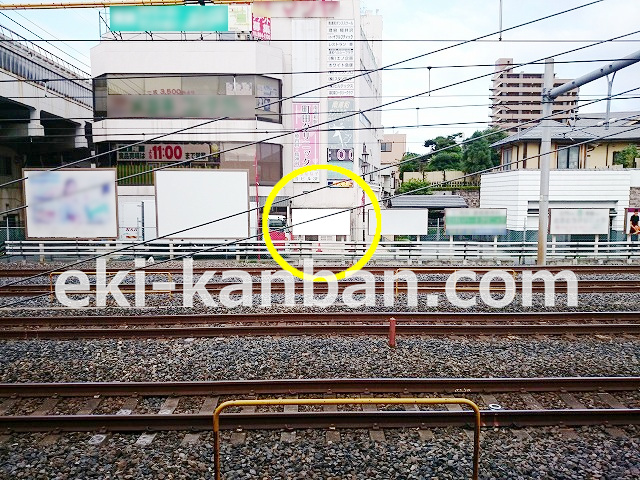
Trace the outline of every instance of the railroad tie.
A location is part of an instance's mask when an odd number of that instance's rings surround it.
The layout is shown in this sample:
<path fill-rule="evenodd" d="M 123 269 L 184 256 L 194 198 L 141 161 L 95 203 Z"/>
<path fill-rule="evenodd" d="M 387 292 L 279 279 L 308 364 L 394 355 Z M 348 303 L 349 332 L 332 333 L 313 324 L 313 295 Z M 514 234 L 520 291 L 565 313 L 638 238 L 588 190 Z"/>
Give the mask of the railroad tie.
<path fill-rule="evenodd" d="M 0 403 L 0 416 L 5 415 L 18 403 L 18 400 L 14 398 L 9 398 Z"/>
<path fill-rule="evenodd" d="M 79 415 L 90 415 L 100 403 L 102 399 L 98 397 L 91 399 L 79 410 L 74 414 Z M 43 446 L 52 445 L 61 437 L 61 434 L 55 433 L 45 435 L 39 442 L 39 445 Z"/>
<path fill-rule="evenodd" d="M 445 404 L 446 408 L 450 411 L 462 411 L 464 410 L 461 405 L 457 404 Z M 474 441 L 474 431 L 472 430 L 470 431 L 464 428 L 464 432 L 467 437 L 472 441 Z"/>
<path fill-rule="evenodd" d="M 125 401 L 120 409 L 115 415 L 131 415 L 135 410 L 137 406 L 139 399 L 138 397 L 130 397 Z M 87 442 L 91 445 L 100 445 L 108 438 L 108 434 L 105 433 L 93 434 Z"/>
<path fill-rule="evenodd" d="M 587 407 L 585 405 L 578 401 L 574 395 L 569 393 L 561 393 L 557 395 L 572 409 L 584 409 Z M 568 439 L 575 439 L 579 438 L 578 434 L 574 428 L 561 428 L 560 431 L 562 435 Z"/>
<path fill-rule="evenodd" d="M 281 437 L 280 441 L 284 443 L 294 443 L 296 439 L 296 431 L 285 431 L 281 433 Z M 284 413 L 294 413 L 298 412 L 298 405 L 284 405 Z M 298 398 L 298 396 L 296 395 L 290 398 Z"/>
<path fill-rule="evenodd" d="M 59 402 L 59 398 L 47 398 L 37 409 L 30 414 L 30 416 L 43 416 L 49 414 L 55 407 Z M 38 443 L 43 446 L 50 445 L 54 444 L 61 435 L 56 433 L 57 434 L 48 434 L 43 437 Z"/>
<path fill-rule="evenodd" d="M 239 428 L 231 434 L 230 443 L 235 446 L 244 444 L 246 440 L 246 432 Z M 241 407 L 241 413 L 255 413 L 258 407 L 254 405 L 248 405 Z M 253 400 L 257 399 L 256 396 L 250 396 L 246 399 Z"/>
<path fill-rule="evenodd" d="M 611 408 L 618 409 L 624 409 L 628 407 L 619 401 L 616 397 L 609 393 L 603 392 L 597 393 L 601 399 L 608 404 Z M 627 437 L 627 434 L 621 428 L 608 426 L 609 427 L 605 427 L 605 431 L 614 437 L 623 438 Z"/>
<path fill-rule="evenodd" d="M 199 415 L 209 415 L 212 417 L 219 400 L 219 397 L 206 397 L 199 411 Z M 181 443 L 182 446 L 190 445 L 195 444 L 199 441 L 200 433 L 187 433 L 184 437 Z"/>
<path fill-rule="evenodd" d="M 369 435 L 372 440 L 377 443 L 382 443 L 386 442 L 385 435 L 383 429 L 378 427 L 373 427 L 375 428 L 369 429 Z M 362 410 L 366 412 L 377 412 L 379 407 L 375 404 L 362 404 Z"/>
<path fill-rule="evenodd" d="M 340 442 L 341 439 L 340 432 L 333 427 L 331 427 L 326 433 L 325 439 L 327 444 L 335 443 Z M 323 411 L 328 412 L 337 412 L 338 410 L 337 405 L 323 405 Z M 336 394 L 325 394 L 323 398 L 336 398 Z"/>
<path fill-rule="evenodd" d="M 421 427 L 418 430 L 418 434 L 421 442 L 432 441 L 435 437 L 431 429 Z M 408 404 L 403 404 L 404 409 L 408 411 L 419 411 L 420 409 L 417 404 L 410 403 Z M 414 397 L 415 395 L 406 394 L 402 394 L 401 397 Z"/>
<path fill-rule="evenodd" d="M 10 398 L 3 401 L 0 405 L 0 416 L 6 415 L 14 406 L 19 400 Z M 10 435 L 1 434 L 0 437 L 0 444 L 7 443 L 11 439 Z"/>
<path fill-rule="evenodd" d="M 160 415 L 170 415 L 174 412 L 178 405 L 180 399 L 176 397 L 170 397 L 165 400 L 157 414 Z M 142 446 L 146 446 L 150 444 L 155 438 L 157 436 L 157 432 L 152 433 L 145 433 L 140 436 L 135 443 L 135 445 Z"/>

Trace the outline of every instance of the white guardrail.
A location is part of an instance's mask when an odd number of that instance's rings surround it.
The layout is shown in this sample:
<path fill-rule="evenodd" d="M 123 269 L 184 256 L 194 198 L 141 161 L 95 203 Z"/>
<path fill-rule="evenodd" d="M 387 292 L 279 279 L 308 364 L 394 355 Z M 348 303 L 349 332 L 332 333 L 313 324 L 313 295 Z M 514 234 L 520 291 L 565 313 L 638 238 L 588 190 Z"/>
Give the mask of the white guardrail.
<path fill-rule="evenodd" d="M 144 245 L 137 245 L 133 242 L 121 241 L 57 241 L 51 240 L 43 241 L 5 241 L 4 260 L 14 261 L 20 258 L 37 257 L 42 261 L 58 257 L 69 257 L 80 258 L 106 254 L 116 258 L 130 258 L 136 256 L 174 258 L 184 255 L 206 258 L 221 258 L 241 260 L 254 259 L 269 259 L 270 255 L 262 242 L 244 242 L 232 245 L 211 241 L 154 240 Z M 380 242 L 372 260 L 418 261 L 425 260 L 505 260 L 520 263 L 530 263 L 537 257 L 537 242 L 515 242 L 429 241 L 425 242 Z M 597 259 L 640 260 L 640 241 L 585 242 L 557 242 L 549 241 L 547 254 L 548 258 L 567 259 Z M 356 260 L 363 255 L 370 244 L 362 242 L 320 242 L 298 241 L 274 241 L 277 250 L 285 259 L 297 259 L 308 258 L 332 260 Z M 124 251 L 116 251 L 127 247 Z"/>

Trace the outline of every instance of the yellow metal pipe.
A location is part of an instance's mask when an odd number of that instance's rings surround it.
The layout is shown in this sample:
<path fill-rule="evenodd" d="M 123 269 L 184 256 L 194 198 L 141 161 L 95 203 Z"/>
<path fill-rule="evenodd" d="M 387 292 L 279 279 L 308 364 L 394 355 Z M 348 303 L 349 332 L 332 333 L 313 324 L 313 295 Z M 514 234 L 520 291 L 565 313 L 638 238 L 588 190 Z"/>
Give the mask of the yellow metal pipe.
<path fill-rule="evenodd" d="M 362 404 L 389 404 L 394 405 L 417 404 L 451 404 L 466 405 L 472 408 L 475 414 L 473 471 L 472 478 L 478 480 L 479 468 L 481 413 L 479 407 L 472 401 L 465 398 L 355 398 L 335 399 L 331 398 L 325 399 L 292 399 L 247 400 L 235 400 L 223 402 L 215 410 L 213 416 L 214 446 L 214 464 L 215 480 L 221 480 L 220 449 L 220 413 L 227 408 L 235 406 L 261 406 L 284 405 L 339 405 Z"/>

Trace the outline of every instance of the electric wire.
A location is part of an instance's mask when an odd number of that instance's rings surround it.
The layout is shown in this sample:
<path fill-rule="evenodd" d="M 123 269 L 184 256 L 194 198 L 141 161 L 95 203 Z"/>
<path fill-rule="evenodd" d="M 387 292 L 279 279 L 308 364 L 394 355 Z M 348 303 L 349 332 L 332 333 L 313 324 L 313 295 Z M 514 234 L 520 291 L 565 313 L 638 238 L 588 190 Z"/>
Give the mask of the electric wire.
<path fill-rule="evenodd" d="M 170 238 L 180 233 L 221 221 L 258 210 L 262 209 L 259 205 L 254 208 L 213 220 L 152 239 L 136 243 L 105 253 L 97 255 L 87 259 L 83 259 L 52 270 L 43 272 L 2 285 L 0 288 L 17 284 L 22 282 L 58 271 L 62 268 L 67 268 L 127 250 L 146 245 L 155 241 Z M 437 150 L 392 164 L 390 164 L 360 176 L 364 176 L 434 155 L 454 147 L 477 141 L 485 137 L 495 134 L 497 132 L 491 132 L 475 138 L 466 140 L 459 144 L 447 146 Z M 435 184 L 435 186 L 443 185 L 476 175 L 489 172 L 503 167 L 507 164 L 503 164 Z M 184 256 L 192 256 L 196 254 L 205 252 L 236 244 L 240 242 L 261 236 L 258 234 L 238 240 L 190 253 Z M 597 138 L 593 138 L 580 143 L 559 148 L 553 151 L 560 151 L 576 145 L 584 144 L 629 131 L 640 129 L 639 125 L 623 132 L 617 131 Z M 328 188 L 324 186 L 289 197 L 285 200 L 275 200 L 273 204 L 288 202 L 295 198 L 303 196 Z M 394 194 L 393 197 L 404 195 L 427 188 L 433 188 L 434 183 L 426 187 L 422 187 L 403 194 Z M 507 165 L 521 162 L 530 158 L 535 158 L 541 156 L 540 154 L 511 162 Z M 522 123 L 526 124 L 546 119 L 542 118 Z M 27 298 L 23 301 L 41 297 L 47 294 Z M 606 100 L 607 96 L 598 100 L 593 101 L 593 103 Z M 343 211 L 350 211 L 363 206 L 349 208 Z M 0 308 L 16 304 L 22 301 L 7 305 L 1 305 Z M 327 217 L 342 212 L 337 212 L 326 216 Z"/>
<path fill-rule="evenodd" d="M 139 266 L 127 271 L 130 273 L 139 271 L 143 271 L 148 267 L 154 267 L 169 262 L 192 257 L 196 255 L 212 251 L 239 244 L 255 238 L 259 238 L 261 234 L 256 234 L 240 239 L 225 243 L 212 246 L 164 260 L 156 262 L 152 265 Z M 488 173 L 494 170 L 501 169 L 509 165 L 542 156 L 539 154 L 482 170 L 472 174 L 468 174 L 452 179 L 422 187 L 406 192 L 391 195 L 384 200 L 412 194 L 419 191 L 444 185 L 451 182 L 460 180 L 483 173 Z M 326 215 L 287 226 L 274 228 L 274 230 L 283 230 L 315 221 L 320 219 L 327 218 L 343 213 L 361 209 L 373 204 L 369 202 L 361 205 L 347 208 Z M 549 152 L 549 154 L 554 153 L 580 145 L 586 144 L 596 140 L 601 140 L 610 136 L 640 129 L 640 125 L 628 129 L 622 132 L 615 132 L 571 145 L 557 148 Z M 5 308 L 13 306 L 50 295 L 50 293 L 44 293 L 1 305 L 0 308 Z M 17 284 L 28 280 L 59 271 L 60 268 L 46 272 L 42 272 L 26 278 L 14 281 L 4 285 L 0 288 Z M 70 264 L 64 266 L 67 267 L 73 266 L 100 258 L 120 251 L 115 249 L 115 251 L 99 255 L 89 259 L 86 259 Z M 198 228 L 207 224 L 232 218 L 229 216 L 186 229 Z M 354 271 L 352 275 L 357 275 L 357 271 Z M 249 210 L 241 213 L 247 213 L 252 210 Z"/>
<path fill-rule="evenodd" d="M 260 72 L 259 75 L 280 75 L 284 76 L 295 75 L 350 73 L 376 73 L 380 71 L 385 72 L 418 70 L 472 68 L 500 67 L 504 70 L 508 71 L 509 67 L 516 68 L 517 64 L 507 64 L 493 63 L 491 64 L 469 64 L 447 65 L 414 66 L 406 67 L 382 67 L 378 69 L 323 70 L 311 70 Z M 156 73 L 134 74 L 106 74 L 107 76 L 111 75 L 111 79 L 116 80 L 126 79 L 163 78 L 185 78 L 254 75 L 252 74 L 212 73 L 208 72 L 202 73 L 189 73 Z M 556 64 L 575 64 L 608 62 L 624 60 L 624 57 L 615 57 L 611 58 L 602 58 L 579 60 L 557 60 L 553 62 Z M 19 79 L 8 79 L 0 80 L 0 83 L 31 81 L 42 81 L 46 80 L 50 82 L 59 81 L 67 81 L 63 78 L 59 79 L 40 79 L 36 78 L 27 80 Z M 92 77 L 88 75 L 85 77 L 76 78 L 75 80 L 81 80 L 90 81 L 100 77 Z M 527 63 L 527 65 L 544 65 L 544 62 L 537 61 Z M 537 73 L 527 72 L 527 74 L 540 75 L 541 80 L 543 73 Z M 526 78 L 523 80 L 536 80 Z M 502 71 L 498 71 L 495 73 L 502 73 Z M 517 78 L 510 80 L 520 80 Z"/>
<path fill-rule="evenodd" d="M 303 131 L 304 129 L 289 131 L 285 131 L 266 139 L 243 144 L 216 152 L 185 160 L 167 164 L 119 178 L 116 180 L 116 184 L 120 181 L 139 176 L 189 163 L 201 161 L 206 158 L 213 156 L 218 156 L 223 153 L 254 145 L 285 136 L 294 133 Z M 339 118 L 330 120 L 313 125 L 307 128 L 313 128 L 352 116 L 354 114 L 350 114 Z M 400 100 L 393 101 L 383 105 L 364 110 L 360 110 L 359 113 L 363 113 L 373 109 L 382 107 L 402 101 L 412 97 L 408 97 Z M 482 75 L 477 77 L 434 89 L 438 90 L 483 77 L 487 75 Z M 1 214 L 9 213 L 27 208 L 27 204 L 0 213 Z M 128 147 L 137 145 L 142 142 L 139 142 L 112 150 L 115 151 Z M 79 160 L 55 169 L 66 167 L 70 165 L 85 160 Z M 590 47 L 584 46 L 571 50 L 571 52 Z M 523 123 L 526 124 L 534 122 L 538 119 Z M 633 89 L 622 93 L 626 94 L 636 89 Z M 562 112 L 552 112 L 552 116 Z M 412 96 L 414 97 L 423 94 L 417 94 Z M 326 186 L 319 189 L 329 188 Z M 46 173 L 46 172 L 39 172 L 39 174 Z M 626 33 L 624 36 L 631 35 Z M 570 112 L 573 108 L 567 110 Z"/>
<path fill-rule="evenodd" d="M 489 34 L 484 35 L 452 45 L 444 47 L 400 61 L 376 69 L 381 70 L 386 67 L 392 67 L 414 60 L 470 43 L 482 38 L 486 38 L 500 32 L 494 32 Z M 601 2 L 604 0 L 595 0 L 588 3 L 528 21 L 499 31 L 504 32 L 513 30 L 542 21 L 547 19 L 552 18 L 590 6 Z M 166 135 L 161 135 L 153 138 L 138 142 L 132 145 L 115 149 L 72 162 L 61 166 L 49 169 L 46 171 L 55 171 L 88 160 L 132 146 L 156 140 L 168 136 Z M 274 103 L 281 103 L 284 101 L 301 96 L 347 81 L 358 78 L 365 74 L 360 74 L 352 77 L 348 77 L 286 98 Z M 192 126 L 181 129 L 174 133 L 178 133 L 209 124 L 228 117 L 223 117 L 217 119 L 209 120 L 197 125 Z M 0 188 L 23 181 L 27 178 L 24 177 L 0 184 Z M 565 52 L 565 54 L 584 49 L 590 47 L 584 46 Z M 639 32 L 633 32 L 628 34 L 613 37 L 616 38 L 623 38 Z M 601 41 L 590 46 L 601 44 Z M 416 96 L 411 96 L 405 99 L 413 98 Z M 454 85 L 466 82 L 460 82 L 452 85 Z M 388 104 L 397 103 L 398 102 L 392 102 Z M 270 103 L 263 106 L 272 105 Z M 485 75 L 478 77 L 476 78 L 481 78 Z M 260 142 L 254 142 L 249 145 Z M 163 168 L 170 168 L 168 166 Z"/>

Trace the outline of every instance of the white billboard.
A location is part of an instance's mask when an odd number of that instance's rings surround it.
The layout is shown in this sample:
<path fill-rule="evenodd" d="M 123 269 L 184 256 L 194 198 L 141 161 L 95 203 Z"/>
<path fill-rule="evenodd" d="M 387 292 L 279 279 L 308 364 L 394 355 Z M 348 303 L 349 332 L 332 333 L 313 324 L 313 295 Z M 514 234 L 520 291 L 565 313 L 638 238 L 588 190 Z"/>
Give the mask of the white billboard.
<path fill-rule="evenodd" d="M 448 235 L 506 235 L 507 231 L 507 209 L 475 208 L 445 208 L 445 233 Z"/>
<path fill-rule="evenodd" d="M 553 235 L 572 234 L 605 234 L 609 233 L 610 217 L 609 209 L 604 208 L 596 209 L 581 208 L 571 209 L 555 208 L 550 210 L 549 233 Z"/>
<path fill-rule="evenodd" d="M 25 177 L 24 186 L 26 209 L 27 238 L 116 238 L 118 234 L 116 196 L 116 169 L 71 169 L 52 171 L 27 169 L 23 172 Z"/>
<path fill-rule="evenodd" d="M 222 238 L 227 239 L 248 237 L 248 173 L 244 171 L 226 171 L 206 169 L 168 169 L 155 172 L 155 180 L 158 236 L 162 237 L 195 239 Z M 227 219 L 210 223 L 209 222 L 232 215 L 236 215 Z M 208 223 L 196 228 L 191 227 Z"/>
<path fill-rule="evenodd" d="M 350 235 L 350 211 L 342 211 L 345 209 L 292 209 L 292 231 L 293 235 Z"/>
<path fill-rule="evenodd" d="M 426 235 L 428 232 L 428 209 L 391 209 L 387 210 L 381 210 L 381 235 Z M 368 226 L 369 235 L 374 235 L 377 225 L 377 219 L 374 211 L 369 209 Z"/>

